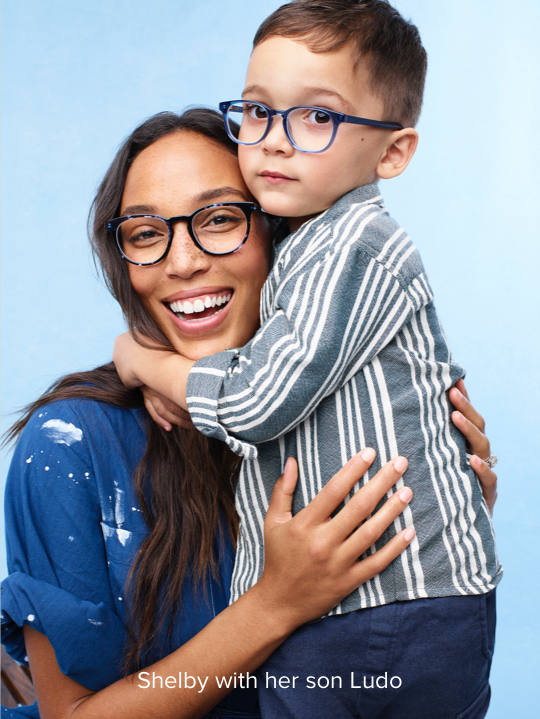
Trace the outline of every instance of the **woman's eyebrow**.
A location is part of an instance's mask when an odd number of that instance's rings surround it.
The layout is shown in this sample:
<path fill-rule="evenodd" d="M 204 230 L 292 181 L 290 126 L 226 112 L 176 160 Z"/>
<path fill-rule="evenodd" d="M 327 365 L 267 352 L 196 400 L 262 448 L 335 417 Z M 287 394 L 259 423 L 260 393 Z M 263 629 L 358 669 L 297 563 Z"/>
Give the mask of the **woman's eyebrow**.
<path fill-rule="evenodd" d="M 133 206 L 129 206 L 123 209 L 122 215 L 143 214 L 157 214 L 155 206 L 145 205 L 137 205 Z"/>
<path fill-rule="evenodd" d="M 239 198 L 243 201 L 249 201 L 252 199 L 248 197 L 240 189 L 229 186 L 225 186 L 205 191 L 195 196 L 193 199 L 194 204 L 209 202 L 220 199 L 226 196 L 234 196 Z M 134 205 L 123 208 L 122 215 L 145 214 L 159 214 L 156 207 L 151 205 Z"/>

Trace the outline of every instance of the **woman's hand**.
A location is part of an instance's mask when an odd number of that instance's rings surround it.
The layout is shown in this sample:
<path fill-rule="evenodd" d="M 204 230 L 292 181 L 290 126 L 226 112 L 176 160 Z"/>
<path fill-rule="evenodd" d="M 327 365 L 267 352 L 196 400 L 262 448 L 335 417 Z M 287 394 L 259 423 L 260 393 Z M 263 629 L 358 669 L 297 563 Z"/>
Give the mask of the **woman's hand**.
<path fill-rule="evenodd" d="M 330 481 L 308 506 L 292 517 L 292 497 L 296 483 L 296 463 L 289 459 L 284 473 L 275 486 L 265 524 L 266 555 L 264 572 L 259 582 L 221 613 L 193 638 L 171 654 L 144 670 L 159 677 L 178 676 L 179 670 L 206 679 L 204 692 L 178 686 L 172 692 L 145 684 L 137 674 L 120 680 L 100 691 L 92 692 L 62 673 L 49 640 L 30 626 L 24 625 L 25 642 L 41 714 L 46 719 L 140 719 L 155 716 L 165 719 L 194 719 L 201 717 L 230 691 L 222 683 L 220 687 L 216 679 L 253 672 L 298 626 L 327 612 L 360 584 L 381 571 L 409 545 L 414 536 L 414 529 L 403 530 L 381 549 L 363 560 L 358 559 L 406 507 L 412 495 L 409 488 L 399 488 L 373 516 L 366 520 L 377 504 L 401 477 L 407 466 L 405 458 L 398 458 L 387 464 L 332 517 L 332 513 L 370 466 L 375 456 L 374 450 L 366 449 L 353 458 Z"/>
<path fill-rule="evenodd" d="M 368 518 L 380 501 L 402 476 L 407 467 L 407 461 L 400 456 L 387 464 L 332 517 L 333 513 L 369 468 L 376 455 L 374 450 L 367 448 L 355 456 L 340 470 L 312 501 L 293 518 L 291 512 L 293 495 L 297 478 L 297 466 L 293 459 L 288 460 L 284 473 L 276 483 L 265 521 L 265 563 L 263 575 L 254 589 L 265 592 L 264 599 L 267 609 L 273 601 L 281 621 L 290 620 L 294 627 L 321 616 L 332 608 L 354 589 L 386 568 L 413 540 L 415 533 L 411 528 L 402 530 L 380 550 L 360 561 L 359 557 L 368 550 L 412 499 L 412 491 L 406 487 L 399 488 L 372 517 Z M 286 573 L 284 568 L 291 564 L 291 556 L 295 563 Z"/>
<path fill-rule="evenodd" d="M 472 454 L 470 463 L 480 482 L 483 495 L 492 516 L 497 497 L 497 474 L 483 461 L 491 456 L 490 443 L 485 434 L 485 423 L 483 418 L 475 409 L 470 402 L 463 380 L 461 378 L 449 392 L 449 399 L 456 409 L 452 414 L 452 421 L 465 437 L 468 451 Z"/>

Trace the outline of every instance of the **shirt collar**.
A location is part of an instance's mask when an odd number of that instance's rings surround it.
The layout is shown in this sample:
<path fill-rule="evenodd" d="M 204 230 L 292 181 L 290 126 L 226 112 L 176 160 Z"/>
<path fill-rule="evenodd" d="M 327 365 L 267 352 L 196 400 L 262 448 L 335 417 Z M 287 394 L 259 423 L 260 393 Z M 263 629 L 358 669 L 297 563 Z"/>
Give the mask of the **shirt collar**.
<path fill-rule="evenodd" d="M 326 221 L 331 221 L 355 204 L 369 204 L 376 203 L 382 206 L 384 205 L 381 193 L 377 184 L 374 183 L 355 188 L 343 196 L 330 208 L 316 217 L 315 220 L 323 219 Z"/>

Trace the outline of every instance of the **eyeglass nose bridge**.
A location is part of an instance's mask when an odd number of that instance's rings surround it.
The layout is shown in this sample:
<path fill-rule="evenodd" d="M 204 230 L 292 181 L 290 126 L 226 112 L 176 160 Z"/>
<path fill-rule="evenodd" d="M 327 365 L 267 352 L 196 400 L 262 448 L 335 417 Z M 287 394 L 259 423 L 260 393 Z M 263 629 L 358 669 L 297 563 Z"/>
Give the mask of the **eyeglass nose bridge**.
<path fill-rule="evenodd" d="M 186 239 L 189 239 L 189 245 L 196 247 L 198 251 L 204 254 L 207 254 L 206 250 L 201 246 L 196 237 L 192 225 L 193 217 L 189 216 L 177 216 L 169 219 L 167 222 L 169 233 L 169 238 L 167 248 L 163 259 L 170 255 L 170 251 L 172 247 L 172 244 L 176 236 L 177 225 L 181 223 L 185 224 L 187 232 L 186 235 Z"/>
<path fill-rule="evenodd" d="M 275 117 L 277 116 L 281 117 L 283 130 L 287 140 L 291 146 L 298 150 L 301 150 L 295 143 L 292 136 L 288 119 L 289 115 L 294 108 L 287 110 L 281 111 L 264 106 L 268 114 L 266 129 L 259 143 L 264 141 L 271 131 L 273 127 Z"/>

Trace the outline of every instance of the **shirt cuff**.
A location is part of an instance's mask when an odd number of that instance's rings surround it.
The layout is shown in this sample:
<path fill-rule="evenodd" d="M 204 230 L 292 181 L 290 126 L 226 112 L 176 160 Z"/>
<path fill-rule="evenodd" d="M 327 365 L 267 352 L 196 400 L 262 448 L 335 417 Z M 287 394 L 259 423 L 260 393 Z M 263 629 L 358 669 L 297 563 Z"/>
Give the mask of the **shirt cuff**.
<path fill-rule="evenodd" d="M 126 631 L 120 619 L 103 603 L 96 604 L 82 599 L 59 587 L 20 572 L 15 572 L 2 582 L 2 642 L 11 656 L 18 661 L 28 664 L 22 628 L 27 623 L 48 638 L 54 649 L 59 668 L 63 673 L 89 689 L 97 691 L 109 685 L 123 676 L 123 653 L 126 640 Z"/>
<path fill-rule="evenodd" d="M 224 380 L 232 375 L 232 366 L 239 354 L 237 349 L 231 349 L 198 360 L 193 366 L 189 373 L 186 388 L 186 397 L 191 418 L 196 428 L 206 436 L 216 438 L 226 443 L 232 451 L 245 459 L 255 459 L 258 455 L 257 448 L 252 444 L 242 441 L 228 433 L 219 422 L 217 414 L 219 400 L 223 393 Z"/>

